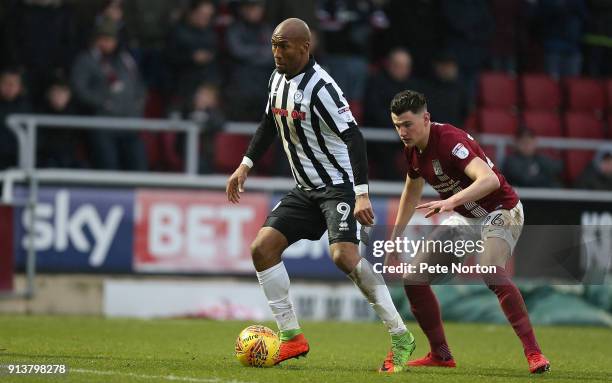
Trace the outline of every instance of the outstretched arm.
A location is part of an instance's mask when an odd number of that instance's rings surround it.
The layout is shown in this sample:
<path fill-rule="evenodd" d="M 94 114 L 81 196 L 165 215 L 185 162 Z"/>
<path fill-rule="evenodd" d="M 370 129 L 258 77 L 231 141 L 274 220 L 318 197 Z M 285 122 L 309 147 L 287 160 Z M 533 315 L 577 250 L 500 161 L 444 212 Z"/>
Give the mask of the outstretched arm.
<path fill-rule="evenodd" d="M 444 200 L 433 201 L 428 203 L 422 204 L 416 207 L 418 209 L 429 209 L 425 217 L 427 218 L 440 212 L 451 211 L 456 207 L 467 203 L 476 201 L 488 195 L 500 187 L 500 183 L 499 179 L 488 164 L 479 157 L 474 157 L 464 169 L 465 174 L 474 181 L 470 186 L 458 193 Z"/>

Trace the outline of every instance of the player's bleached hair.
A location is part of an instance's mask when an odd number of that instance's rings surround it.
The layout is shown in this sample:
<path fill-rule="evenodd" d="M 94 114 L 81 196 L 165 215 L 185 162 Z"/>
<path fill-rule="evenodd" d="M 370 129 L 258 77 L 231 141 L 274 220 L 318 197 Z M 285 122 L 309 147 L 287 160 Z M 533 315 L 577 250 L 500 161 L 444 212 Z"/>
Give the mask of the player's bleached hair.
<path fill-rule="evenodd" d="M 421 93 L 411 90 L 405 90 L 395 95 L 390 104 L 390 109 L 393 114 L 398 115 L 409 111 L 415 114 L 420 113 L 427 109 L 427 102 L 425 96 Z"/>

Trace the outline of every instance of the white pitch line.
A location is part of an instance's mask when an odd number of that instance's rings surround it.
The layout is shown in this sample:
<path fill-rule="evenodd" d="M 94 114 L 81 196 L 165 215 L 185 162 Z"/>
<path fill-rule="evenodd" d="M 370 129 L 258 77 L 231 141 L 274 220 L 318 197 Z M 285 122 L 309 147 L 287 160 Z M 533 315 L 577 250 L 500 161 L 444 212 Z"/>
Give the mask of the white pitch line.
<path fill-rule="evenodd" d="M 186 377 L 170 375 L 150 375 L 113 371 L 108 371 L 84 369 L 68 369 L 69 373 L 73 372 L 96 375 L 117 376 L 130 377 L 140 379 L 159 379 L 171 381 L 202 383 L 248 383 L 243 381 L 233 380 L 226 380 L 218 378 L 204 378 Z"/>

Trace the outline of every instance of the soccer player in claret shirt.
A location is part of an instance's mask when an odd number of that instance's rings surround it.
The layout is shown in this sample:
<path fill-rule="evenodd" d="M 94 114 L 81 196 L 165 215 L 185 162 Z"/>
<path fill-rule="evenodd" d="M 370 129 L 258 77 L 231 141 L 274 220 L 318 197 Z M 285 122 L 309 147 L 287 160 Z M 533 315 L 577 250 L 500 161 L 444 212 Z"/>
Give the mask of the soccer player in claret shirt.
<path fill-rule="evenodd" d="M 451 125 L 432 122 L 428 113 L 425 96 L 417 92 L 408 90 L 399 93 L 393 98 L 390 107 L 393 124 L 404 146 L 404 151 L 409 167 L 396 219 L 392 239 L 401 235 L 416 209 L 424 209 L 427 217 L 443 212 L 453 212 L 442 224 L 440 230 L 452 226 L 454 230 L 475 231 L 484 243 L 484 249 L 478 260 L 480 265 L 496 266 L 497 273 L 481 274 L 488 288 L 494 292 L 506 317 L 522 343 L 531 373 L 541 373 L 549 370 L 551 364 L 542 353 L 535 336 L 523 298 L 515 285 L 504 270 L 520 234 L 524 222 L 522 205 L 516 193 L 473 138 L 465 132 Z M 445 337 L 439 304 L 430 286 L 431 278 L 423 284 L 423 276 L 416 274 L 404 274 L 405 292 L 411 304 L 411 310 L 430 343 L 431 351 L 423 358 L 408 362 L 408 366 L 423 366 L 456 367 L 455 363 Z M 418 205 L 425 182 L 429 183 L 439 194 L 442 199 Z M 423 263 L 434 259 L 434 254 L 419 253 L 414 257 Z"/>
<path fill-rule="evenodd" d="M 356 220 L 365 225 L 373 224 L 374 215 L 368 195 L 367 162 L 365 143 L 339 87 L 326 71 L 319 66 L 309 54 L 310 32 L 306 22 L 291 17 L 276 27 L 271 40 L 276 67 L 268 84 L 268 102 L 264 115 L 241 164 L 228 180 L 226 189 L 229 201 L 237 204 L 249 171 L 276 137 L 280 136 L 297 185 L 272 210 L 251 246 L 252 257 L 258 278 L 280 331 L 281 344 L 277 363 L 309 353 L 309 345 L 299 325 L 289 294 L 290 280 L 281 257 L 282 252 L 291 244 L 301 239 L 319 240 L 327 229 L 330 245 L 330 253 L 334 262 L 358 287 L 391 334 L 393 357 L 380 369 L 384 372 L 399 372 L 406 369 L 406 364 L 415 347 L 414 337 L 404 324 L 392 301 L 390 294 L 381 275 L 374 272 L 370 263 L 359 256 Z"/>

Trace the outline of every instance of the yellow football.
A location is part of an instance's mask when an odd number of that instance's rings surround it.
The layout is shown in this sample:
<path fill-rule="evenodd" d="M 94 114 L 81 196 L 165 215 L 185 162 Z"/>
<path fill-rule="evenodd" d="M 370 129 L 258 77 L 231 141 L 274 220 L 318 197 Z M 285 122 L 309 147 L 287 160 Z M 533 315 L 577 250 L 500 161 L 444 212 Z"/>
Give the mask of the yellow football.
<path fill-rule="evenodd" d="M 251 325 L 240 332 L 235 345 L 235 356 L 243 366 L 262 367 L 270 367 L 274 365 L 279 353 L 280 345 L 280 340 L 277 334 L 272 330 L 264 326 L 258 325 Z"/>

